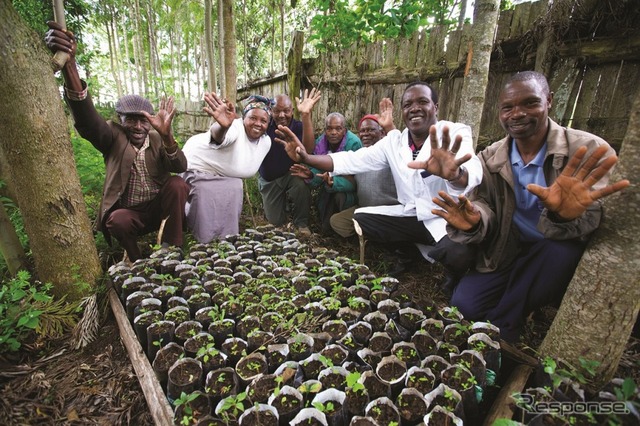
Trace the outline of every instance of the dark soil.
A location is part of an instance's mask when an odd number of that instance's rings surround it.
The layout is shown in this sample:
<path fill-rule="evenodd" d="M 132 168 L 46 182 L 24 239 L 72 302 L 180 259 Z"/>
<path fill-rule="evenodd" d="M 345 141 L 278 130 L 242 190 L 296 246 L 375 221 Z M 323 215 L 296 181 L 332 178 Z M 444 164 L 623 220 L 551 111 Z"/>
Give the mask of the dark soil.
<path fill-rule="evenodd" d="M 126 351 L 120 339 L 118 328 L 104 297 L 100 297 L 100 310 L 101 314 L 98 338 L 80 351 L 71 348 L 71 333 L 62 339 L 27 346 L 16 356 L 0 356 L 0 425 L 36 424 L 41 425 L 153 425 L 147 404 Z M 411 294 L 418 307 L 429 304 L 444 305 L 447 301 L 438 286 L 443 278 L 441 267 L 424 262 L 414 262 L 413 268 L 399 277 L 401 290 L 406 290 Z M 530 352 L 539 346 L 555 315 L 555 309 L 549 308 L 535 314 L 526 328 L 519 347 Z M 631 377 L 640 383 L 640 368 L 638 364 L 640 349 L 640 340 L 631 337 L 617 373 L 617 377 Z M 307 241 L 314 246 L 329 247 L 356 260 L 359 256 L 357 240 L 346 240 L 336 237 L 321 237 L 315 234 Z M 366 263 L 376 275 L 383 275 L 395 266 L 383 259 L 384 248 L 368 243 L 366 247 Z M 112 254 L 102 259 L 120 260 L 122 255 Z"/>

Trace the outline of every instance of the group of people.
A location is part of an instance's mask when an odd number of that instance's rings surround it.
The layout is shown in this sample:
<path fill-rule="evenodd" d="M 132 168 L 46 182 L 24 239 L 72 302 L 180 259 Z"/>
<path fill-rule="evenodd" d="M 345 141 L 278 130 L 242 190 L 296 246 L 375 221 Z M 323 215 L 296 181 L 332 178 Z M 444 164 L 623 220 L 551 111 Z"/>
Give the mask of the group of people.
<path fill-rule="evenodd" d="M 292 99 L 282 94 L 272 100 L 259 96 L 250 97 L 239 119 L 232 104 L 211 93 L 205 94 L 205 111 L 216 121 L 208 132 L 191 137 L 181 150 L 171 134 L 171 122 L 176 112 L 172 99 L 162 101 L 156 114 L 148 100 L 136 95 L 123 96 L 115 106 L 121 123 L 103 120 L 97 113 L 75 65 L 75 38 L 54 23 L 44 40 L 53 52 L 61 50 L 71 55 L 62 71 L 65 81 L 65 97 L 80 135 L 91 142 L 105 157 L 106 177 L 98 224 L 107 237 L 113 234 L 132 259 L 140 257 L 136 237 L 157 227 L 161 220 L 167 218 L 162 238 L 165 244 L 181 246 L 185 224 L 199 242 L 238 232 L 243 195 L 241 180 L 258 172 L 266 219 L 277 226 L 286 223 L 290 212 L 300 233 L 309 235 L 310 187 L 320 188 L 317 204 L 322 231 L 332 229 L 344 238 L 354 234 L 353 219 L 357 222 L 366 238 L 401 250 L 418 242 L 433 247 L 428 255 L 443 264 L 447 277 L 444 286 L 451 294 L 451 302 L 470 320 L 488 320 L 500 327 L 503 339 L 516 341 L 529 312 L 562 298 L 592 232 L 598 227 L 602 214 L 601 199 L 630 185 L 627 180 L 609 183 L 610 171 L 617 161 L 614 150 L 596 135 L 559 126 L 548 115 L 554 97 L 544 76 L 536 72 L 518 72 L 507 81 L 499 96 L 499 121 L 508 135 L 476 155 L 469 126 L 437 119 L 438 93 L 425 82 L 410 83 L 405 89 L 400 106 L 405 127 L 401 132 L 394 126 L 391 100 L 381 100 L 379 113 L 366 115 L 358 122 L 359 137 L 347 129 L 345 117 L 336 112 L 326 116 L 324 133 L 314 138 L 311 114 L 321 95 L 314 89 L 295 101 L 302 121 L 294 120 Z"/>

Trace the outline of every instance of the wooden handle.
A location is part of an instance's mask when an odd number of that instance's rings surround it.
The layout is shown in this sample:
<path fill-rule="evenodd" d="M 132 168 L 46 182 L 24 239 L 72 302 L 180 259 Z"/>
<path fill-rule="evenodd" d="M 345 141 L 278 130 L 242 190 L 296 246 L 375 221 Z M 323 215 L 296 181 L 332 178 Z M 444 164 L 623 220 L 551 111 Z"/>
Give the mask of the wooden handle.
<path fill-rule="evenodd" d="M 57 23 L 61 25 L 63 30 L 66 30 L 66 24 L 64 10 L 64 5 L 63 0 L 52 0 L 53 4 L 54 19 Z M 69 59 L 70 56 L 67 52 L 57 51 L 54 55 L 52 59 L 53 66 L 55 71 L 61 70 Z"/>

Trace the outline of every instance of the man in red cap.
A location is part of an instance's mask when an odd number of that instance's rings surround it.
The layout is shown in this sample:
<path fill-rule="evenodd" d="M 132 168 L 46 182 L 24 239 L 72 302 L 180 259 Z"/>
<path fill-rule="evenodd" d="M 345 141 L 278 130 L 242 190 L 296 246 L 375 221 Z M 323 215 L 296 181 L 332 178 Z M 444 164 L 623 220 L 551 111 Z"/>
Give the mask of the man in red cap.
<path fill-rule="evenodd" d="M 62 29 L 56 22 L 47 22 L 50 28 L 45 37 L 46 44 L 52 52 L 62 51 L 69 54 L 69 59 L 61 70 L 65 81 L 65 99 L 71 111 L 77 132 L 103 154 L 106 168 L 103 196 L 98 214 L 98 228 L 104 233 L 108 243 L 111 235 L 119 241 L 131 261 L 139 259 L 142 255 L 137 243 L 138 236 L 157 230 L 162 220 L 168 217 L 162 237 L 163 244 L 181 246 L 183 242 L 184 209 L 189 187 L 180 177 L 170 174 L 185 172 L 187 165 L 186 158 L 174 139 L 171 129 L 171 123 L 176 111 L 172 98 L 162 100 L 156 115 L 149 100 L 137 95 L 126 95 L 119 99 L 115 108 L 121 123 L 107 121 L 98 114 L 89 95 L 86 83 L 80 79 L 75 61 L 76 41 L 71 33 Z"/>
<path fill-rule="evenodd" d="M 383 169 L 365 172 L 354 175 L 356 186 L 358 200 L 358 204 L 331 216 L 330 220 L 330 224 L 333 230 L 342 237 L 347 238 L 355 234 L 353 222 L 353 215 L 356 209 L 362 207 L 398 204 L 396 188 L 390 168 L 387 167 Z M 358 125 L 358 132 L 362 143 L 365 148 L 372 146 L 386 135 L 384 130 L 380 124 L 377 116 L 372 114 L 368 114 L 362 117 Z"/>

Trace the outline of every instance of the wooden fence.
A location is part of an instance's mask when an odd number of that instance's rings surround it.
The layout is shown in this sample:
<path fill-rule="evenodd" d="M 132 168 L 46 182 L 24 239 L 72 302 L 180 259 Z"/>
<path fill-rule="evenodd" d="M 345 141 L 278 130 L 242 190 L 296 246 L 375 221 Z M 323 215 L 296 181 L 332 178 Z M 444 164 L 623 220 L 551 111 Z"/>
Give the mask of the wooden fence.
<path fill-rule="evenodd" d="M 640 36 L 634 35 L 619 40 L 602 38 L 588 40 L 566 39 L 560 48 L 550 52 L 544 43 L 539 43 L 533 35 L 542 20 L 549 12 L 548 0 L 541 0 L 533 3 L 524 3 L 500 14 L 494 45 L 479 137 L 479 145 L 500 139 L 505 134 L 497 121 L 497 96 L 506 79 L 516 71 L 536 69 L 545 73 L 555 94 L 551 117 L 559 123 L 600 135 L 618 149 L 625 133 L 631 105 L 640 85 Z M 462 29 L 449 31 L 443 26 L 417 32 L 410 37 L 369 44 L 356 44 L 341 52 L 322 54 L 317 58 L 303 61 L 301 67 L 293 71 L 300 80 L 300 89 L 318 87 L 324 95 L 314 111 L 314 126 L 316 134 L 322 133 L 324 116 L 333 111 L 344 113 L 351 131 L 363 115 L 378 111 L 379 100 L 389 96 L 395 105 L 394 120 L 397 127 L 404 127 L 398 106 L 406 84 L 416 80 L 426 80 L 439 92 L 438 118 L 455 121 L 462 102 L 461 95 L 470 37 L 471 26 L 467 24 Z M 289 92 L 291 74 L 282 74 L 256 81 L 237 91 L 240 100 L 253 93 L 271 96 Z M 545 55 L 551 55 L 551 67 L 543 71 L 541 63 Z M 636 24 L 640 30 L 640 10 Z M 197 125 L 189 125 L 194 129 L 203 130 Z"/>

